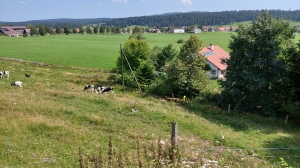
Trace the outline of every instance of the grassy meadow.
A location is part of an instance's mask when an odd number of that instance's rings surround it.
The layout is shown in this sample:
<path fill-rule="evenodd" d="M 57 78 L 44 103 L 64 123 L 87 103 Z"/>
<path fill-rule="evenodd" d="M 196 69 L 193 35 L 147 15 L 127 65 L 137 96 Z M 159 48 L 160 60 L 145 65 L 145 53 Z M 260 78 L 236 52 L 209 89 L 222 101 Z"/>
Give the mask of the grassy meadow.
<path fill-rule="evenodd" d="M 178 122 L 178 143 L 182 160 L 193 162 L 195 167 L 203 165 L 211 160 L 218 161 L 218 167 L 279 167 L 285 163 L 293 167 L 300 167 L 299 122 L 289 121 L 288 125 L 284 123 L 285 116 L 277 116 L 265 118 L 253 114 L 222 111 L 212 103 L 206 103 L 190 100 L 184 105 L 168 102 L 161 98 L 147 95 L 143 96 L 127 88 L 124 95 L 120 87 L 106 80 L 109 75 L 108 70 L 114 67 L 119 53 L 120 44 L 124 44 L 128 38 L 128 34 L 120 35 L 60 35 L 40 37 L 13 38 L 0 36 L 0 70 L 9 70 L 11 74 L 10 78 L 0 79 L 0 151 L 0 167 L 79 167 L 78 147 L 82 148 L 84 163 L 92 167 L 87 155 L 91 153 L 99 154 L 100 148 L 104 154 L 103 159 L 107 161 L 109 150 L 109 136 L 112 136 L 113 150 L 114 155 L 122 153 L 123 159 L 137 153 L 137 136 L 149 151 L 159 138 L 167 145 L 163 148 L 166 153 L 170 141 L 171 123 L 174 121 Z M 145 34 L 150 46 L 164 46 L 171 43 L 179 50 L 181 44 L 176 43 L 178 39 L 187 40 L 191 34 Z M 202 33 L 197 35 L 203 42 L 203 46 L 207 46 L 211 43 L 218 45 L 227 50 L 230 33 L 219 33 Z M 105 95 L 82 91 L 85 84 L 108 83 L 115 88 L 115 93 Z M 12 82 L 17 80 L 23 81 L 25 85 L 23 89 L 10 86 Z M 132 156 L 127 167 L 137 167 Z M 7 60 L 2 58 L 12 58 L 21 59 L 26 61 Z M 25 78 L 24 73 L 32 75 L 32 78 Z M 34 64 L 36 62 L 54 65 L 46 65 Z M 300 39 L 300 35 L 296 35 L 297 41 Z M 225 139 L 221 139 L 221 135 L 225 135 Z M 281 156 L 284 160 L 279 162 Z M 215 81 L 211 81 L 215 87 Z"/>
<path fill-rule="evenodd" d="M 97 68 L 105 70 L 111 69 L 115 67 L 117 58 L 119 54 L 120 45 L 124 45 L 130 34 L 110 35 L 87 35 L 89 34 L 82 35 L 76 34 L 78 35 L 52 35 L 41 37 L 42 36 L 32 37 L 25 37 L 13 38 L 0 36 L 0 58 L 13 58 L 22 59 L 28 61 L 32 61 L 58 65 L 91 68 Z M 181 45 L 176 42 L 180 39 L 187 40 L 190 36 L 190 34 L 145 34 L 150 47 L 158 46 L 163 47 L 171 43 L 179 50 Z M 203 46 L 207 46 L 211 43 L 218 45 L 228 51 L 227 47 L 230 36 L 229 33 L 203 33 L 198 35 L 203 42 Z"/>
<path fill-rule="evenodd" d="M 85 69 L 55 66 L 46 66 L 17 61 L 0 59 L 1 68 L 9 69 L 11 74 L 9 79 L 5 78 L 0 80 L 0 116 L 0 163 L 1 167 L 79 167 L 78 147 L 81 147 L 84 163 L 93 167 L 87 157 L 91 152 L 97 155 L 101 148 L 103 160 L 108 159 L 109 147 L 109 136 L 112 136 L 112 148 L 115 153 L 130 156 L 137 153 L 137 136 L 141 144 L 150 152 L 152 144 L 156 144 L 159 138 L 166 144 L 170 144 L 171 124 L 175 120 L 178 124 L 178 144 L 183 161 L 189 161 L 200 166 L 211 160 L 218 161 L 218 166 L 241 167 L 280 167 L 279 158 L 283 156 L 284 162 L 294 167 L 299 167 L 300 162 L 299 157 L 299 142 L 300 134 L 298 125 L 292 121 L 284 125 L 284 116 L 277 118 L 264 118 L 248 113 L 238 114 L 232 112 L 222 111 L 212 104 L 201 103 L 191 99 L 188 104 L 182 105 L 165 101 L 161 98 L 141 95 L 126 89 L 123 95 L 120 86 L 109 84 L 115 88 L 115 93 L 105 95 L 82 91 L 86 83 L 106 83 L 105 79 L 109 75 L 105 71 L 94 69 Z M 25 84 L 23 90 L 9 85 L 11 81 L 20 80 Z M 128 167 L 135 167 L 132 157 Z M 25 78 L 24 73 L 31 74 L 32 78 Z M 291 148 L 283 151 L 279 148 Z M 221 135 L 225 135 L 225 139 L 221 139 Z M 167 151 L 165 146 L 163 151 Z"/>

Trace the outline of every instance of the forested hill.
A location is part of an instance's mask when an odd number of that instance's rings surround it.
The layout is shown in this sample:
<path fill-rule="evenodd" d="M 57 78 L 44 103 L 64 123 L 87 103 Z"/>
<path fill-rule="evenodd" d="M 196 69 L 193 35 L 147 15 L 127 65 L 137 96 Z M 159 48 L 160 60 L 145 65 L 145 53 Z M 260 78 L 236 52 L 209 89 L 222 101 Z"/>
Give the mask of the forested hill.
<path fill-rule="evenodd" d="M 116 19 L 108 18 L 80 19 L 59 19 L 41 20 L 37 20 L 21 22 L 0 22 L 1 25 L 12 25 L 17 26 L 30 24 L 33 25 L 38 25 L 42 22 L 45 26 L 54 27 L 58 26 L 65 27 L 65 25 L 69 25 L 71 27 L 78 27 L 82 25 L 87 25 L 105 23 L 106 25 L 113 26 L 127 27 L 128 26 L 135 25 L 155 27 L 183 26 L 202 25 L 204 26 L 209 25 L 220 25 L 231 24 L 235 22 L 240 22 L 245 21 L 254 20 L 257 15 L 263 14 L 266 10 L 243 10 L 239 11 L 233 11 L 211 12 L 197 12 L 197 11 L 185 13 L 172 13 L 157 15 L 146 16 L 142 16 L 123 18 L 114 18 Z M 281 10 L 269 10 L 269 13 L 273 16 L 279 18 L 283 18 L 287 20 L 300 21 L 300 10 L 287 11 Z"/>
<path fill-rule="evenodd" d="M 255 17 L 264 13 L 266 10 L 244 10 L 242 11 L 234 11 L 212 12 L 198 12 L 180 13 L 164 15 L 144 16 L 138 17 L 134 17 L 115 19 L 110 20 L 106 25 L 113 25 L 117 26 L 124 27 L 131 25 L 141 25 L 153 27 L 183 26 L 202 25 L 206 26 L 207 25 L 220 25 L 231 24 L 235 22 L 240 22 L 244 21 L 255 20 Z M 300 21 L 300 10 L 289 11 L 277 10 L 269 10 L 270 14 L 275 17 L 282 18 L 289 20 L 296 21 Z"/>

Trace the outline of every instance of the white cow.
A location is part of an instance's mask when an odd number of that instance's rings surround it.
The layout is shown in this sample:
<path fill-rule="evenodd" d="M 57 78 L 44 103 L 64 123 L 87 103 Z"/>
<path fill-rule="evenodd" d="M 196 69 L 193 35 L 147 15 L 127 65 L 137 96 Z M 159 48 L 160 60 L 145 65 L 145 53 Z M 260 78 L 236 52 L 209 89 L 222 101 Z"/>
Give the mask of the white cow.
<path fill-rule="evenodd" d="M 9 77 L 9 71 L 0 71 L 0 78 L 4 78 L 5 74 L 6 75 L 8 79 Z"/>
<path fill-rule="evenodd" d="M 20 87 L 20 90 L 23 86 L 23 83 L 20 81 L 16 81 L 12 83 L 11 86 L 15 86 Z"/>

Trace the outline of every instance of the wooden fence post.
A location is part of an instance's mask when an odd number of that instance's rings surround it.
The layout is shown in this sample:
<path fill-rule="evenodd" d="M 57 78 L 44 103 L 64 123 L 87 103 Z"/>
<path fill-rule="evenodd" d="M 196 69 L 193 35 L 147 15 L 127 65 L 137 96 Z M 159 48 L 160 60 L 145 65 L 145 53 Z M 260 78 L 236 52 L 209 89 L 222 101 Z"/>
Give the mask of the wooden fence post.
<path fill-rule="evenodd" d="M 172 122 L 172 126 L 171 141 L 175 140 L 174 141 L 176 145 L 177 142 L 177 134 L 178 136 L 177 129 L 177 122 Z"/>

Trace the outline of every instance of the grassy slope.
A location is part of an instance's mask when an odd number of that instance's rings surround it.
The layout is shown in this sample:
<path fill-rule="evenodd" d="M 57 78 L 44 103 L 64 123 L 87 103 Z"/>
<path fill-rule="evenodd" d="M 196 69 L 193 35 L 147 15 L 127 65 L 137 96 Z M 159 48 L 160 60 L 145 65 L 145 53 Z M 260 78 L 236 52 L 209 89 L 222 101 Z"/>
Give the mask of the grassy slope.
<path fill-rule="evenodd" d="M 0 79 L 0 124 L 0 164 L 4 167 L 75 167 L 79 165 L 77 155 L 79 145 L 83 148 L 84 153 L 92 152 L 97 153 L 100 146 L 107 152 L 108 136 L 112 134 L 114 147 L 127 153 L 134 153 L 136 137 L 140 136 L 142 142 L 149 144 L 157 141 L 160 136 L 164 142 L 169 142 L 172 121 L 178 121 L 179 142 L 182 152 L 192 160 L 204 158 L 218 160 L 220 165 L 232 167 L 269 167 L 278 161 L 279 156 L 299 156 L 299 151 L 276 151 L 260 150 L 260 148 L 268 148 L 299 147 L 299 129 L 292 123 L 284 124 L 284 116 L 281 120 L 262 118 L 254 115 L 229 113 L 203 103 L 191 102 L 187 105 L 182 106 L 150 97 L 142 98 L 138 95 L 127 91 L 124 95 L 117 86 L 115 94 L 99 95 L 83 92 L 83 88 L 86 83 L 97 83 L 108 76 L 105 72 L 93 69 L 58 68 L 41 66 L 5 60 L 0 60 L 1 68 L 6 67 L 11 73 L 10 79 Z M 243 151 L 230 150 L 220 151 L 222 150 L 204 151 L 213 148 L 256 148 Z M 11 81 L 20 80 L 25 83 L 25 87 L 20 89 L 10 86 Z M 291 166 L 299 165 L 299 158 L 285 158 Z M 25 78 L 24 73 L 32 74 L 33 78 Z M 273 158 L 260 158 L 256 156 L 277 156 Z M 132 113 L 130 109 L 137 109 L 138 113 Z M 225 135 L 225 140 L 220 139 L 221 134 Z M 246 159 L 241 162 L 241 158 Z"/>

